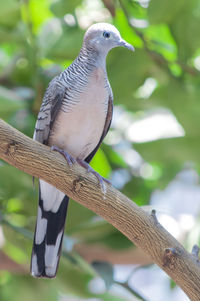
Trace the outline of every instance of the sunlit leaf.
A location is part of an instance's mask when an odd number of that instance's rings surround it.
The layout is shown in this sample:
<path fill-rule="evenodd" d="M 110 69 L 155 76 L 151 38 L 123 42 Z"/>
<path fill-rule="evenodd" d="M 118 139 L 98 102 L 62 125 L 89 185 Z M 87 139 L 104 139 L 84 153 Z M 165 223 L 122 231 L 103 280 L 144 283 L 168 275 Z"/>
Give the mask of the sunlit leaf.
<path fill-rule="evenodd" d="M 167 60 L 171 61 L 177 59 L 177 47 L 175 42 L 173 38 L 167 25 L 162 24 L 160 25 L 149 26 L 145 32 L 145 35 L 149 44 L 150 49 L 162 54 Z"/>
<path fill-rule="evenodd" d="M 91 166 L 96 170 L 104 177 L 109 177 L 111 171 L 111 167 L 104 153 L 100 148 L 94 157 L 91 163 Z"/>

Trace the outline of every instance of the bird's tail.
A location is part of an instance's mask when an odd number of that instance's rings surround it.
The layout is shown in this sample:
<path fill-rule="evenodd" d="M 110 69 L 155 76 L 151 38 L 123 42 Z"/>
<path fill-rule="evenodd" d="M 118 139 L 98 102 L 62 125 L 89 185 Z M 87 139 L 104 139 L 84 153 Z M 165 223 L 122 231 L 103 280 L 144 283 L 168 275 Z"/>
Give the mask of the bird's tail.
<path fill-rule="evenodd" d="M 35 231 L 34 239 L 31 262 L 31 275 L 35 277 L 39 277 L 52 278 L 56 276 L 58 266 L 61 253 L 65 222 L 69 198 L 60 191 L 51 185 L 40 179 L 39 184 L 39 201 L 37 221 Z"/>

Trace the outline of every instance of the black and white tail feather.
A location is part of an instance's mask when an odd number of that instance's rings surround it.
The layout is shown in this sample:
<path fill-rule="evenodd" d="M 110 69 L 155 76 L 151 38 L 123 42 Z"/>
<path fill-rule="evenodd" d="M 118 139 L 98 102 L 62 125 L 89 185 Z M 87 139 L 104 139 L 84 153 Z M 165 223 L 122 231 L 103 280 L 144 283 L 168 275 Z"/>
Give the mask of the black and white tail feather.
<path fill-rule="evenodd" d="M 51 185 L 41 180 L 39 182 L 39 201 L 37 221 L 35 231 L 31 263 L 31 275 L 34 277 L 40 277 L 51 278 L 55 277 L 58 267 L 60 257 L 61 253 L 65 222 L 66 217 L 69 198 L 60 191 Z"/>

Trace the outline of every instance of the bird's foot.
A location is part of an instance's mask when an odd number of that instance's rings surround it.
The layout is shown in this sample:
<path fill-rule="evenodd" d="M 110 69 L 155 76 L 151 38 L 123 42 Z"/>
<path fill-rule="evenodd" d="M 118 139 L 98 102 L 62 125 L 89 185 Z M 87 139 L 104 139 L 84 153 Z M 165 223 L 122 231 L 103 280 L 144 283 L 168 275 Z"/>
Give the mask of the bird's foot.
<path fill-rule="evenodd" d="M 106 184 L 111 184 L 111 182 L 107 179 L 103 177 L 97 172 L 86 162 L 85 161 L 78 158 L 77 159 L 77 163 L 78 163 L 87 170 L 87 172 L 91 173 L 95 176 L 96 176 L 97 179 L 100 185 L 102 191 L 105 193 L 106 190 L 104 182 L 108 183 Z"/>
<path fill-rule="evenodd" d="M 70 165 L 74 165 L 72 164 L 76 163 L 76 159 L 74 158 L 69 154 L 65 151 L 61 149 L 58 148 L 60 147 L 55 146 L 51 146 L 51 150 L 56 151 L 63 155 L 66 160 L 69 166 Z"/>

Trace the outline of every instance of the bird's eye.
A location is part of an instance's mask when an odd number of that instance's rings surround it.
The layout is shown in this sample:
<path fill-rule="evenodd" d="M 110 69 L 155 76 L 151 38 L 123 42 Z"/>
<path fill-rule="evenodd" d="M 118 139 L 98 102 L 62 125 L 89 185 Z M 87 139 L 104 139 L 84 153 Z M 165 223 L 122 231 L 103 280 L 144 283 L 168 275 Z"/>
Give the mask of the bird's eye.
<path fill-rule="evenodd" d="M 104 30 L 103 35 L 105 38 L 109 38 L 110 37 L 110 33 L 105 31 Z"/>

